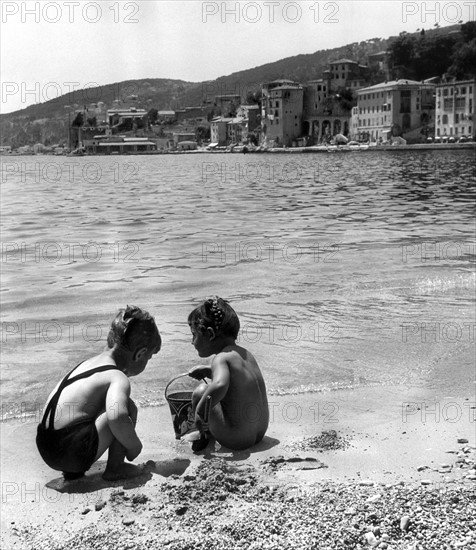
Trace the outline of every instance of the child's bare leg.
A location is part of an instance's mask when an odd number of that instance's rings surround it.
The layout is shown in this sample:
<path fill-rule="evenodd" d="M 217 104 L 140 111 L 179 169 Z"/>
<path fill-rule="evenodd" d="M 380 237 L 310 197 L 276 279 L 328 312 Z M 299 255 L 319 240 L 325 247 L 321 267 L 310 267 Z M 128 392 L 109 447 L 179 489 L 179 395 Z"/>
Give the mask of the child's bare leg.
<path fill-rule="evenodd" d="M 111 481 L 138 476 L 144 473 L 142 469 L 132 464 L 125 463 L 126 449 L 119 441 L 115 439 L 107 423 L 106 412 L 97 419 L 96 424 L 99 435 L 99 443 L 97 459 L 108 449 L 108 459 L 105 471 L 102 477 L 106 480 Z M 129 398 L 129 404 L 128 411 L 130 417 L 135 427 L 137 420 L 137 407 L 133 401 Z"/>

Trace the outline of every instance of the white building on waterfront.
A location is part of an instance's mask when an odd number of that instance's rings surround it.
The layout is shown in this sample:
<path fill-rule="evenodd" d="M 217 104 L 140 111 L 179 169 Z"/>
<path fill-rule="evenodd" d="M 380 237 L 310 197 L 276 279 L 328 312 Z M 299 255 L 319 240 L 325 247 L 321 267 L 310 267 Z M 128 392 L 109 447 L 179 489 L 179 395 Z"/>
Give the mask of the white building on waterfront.
<path fill-rule="evenodd" d="M 475 136 L 474 113 L 474 103 L 476 88 L 476 79 L 471 80 L 455 81 L 442 83 L 436 86 L 436 113 L 435 136 L 453 136 L 456 140 L 462 136 Z"/>
<path fill-rule="evenodd" d="M 392 136 L 401 135 L 406 138 L 410 137 L 416 140 L 424 140 L 434 125 L 435 103 L 435 84 L 402 79 L 395 81 L 386 82 L 358 90 L 358 111 L 359 115 L 357 128 L 359 139 L 367 139 L 372 141 L 385 140 Z"/>

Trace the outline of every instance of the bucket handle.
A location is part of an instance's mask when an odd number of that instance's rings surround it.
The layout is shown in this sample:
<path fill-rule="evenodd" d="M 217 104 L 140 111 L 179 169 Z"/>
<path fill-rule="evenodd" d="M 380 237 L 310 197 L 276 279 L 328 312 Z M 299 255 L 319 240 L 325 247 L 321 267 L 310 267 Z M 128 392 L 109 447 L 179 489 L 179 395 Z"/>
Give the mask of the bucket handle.
<path fill-rule="evenodd" d="M 167 391 L 170 385 L 174 382 L 180 378 L 187 376 L 189 376 L 189 373 L 187 372 L 180 374 L 170 380 L 167 384 L 164 392 L 166 398 L 167 400 Z M 205 379 L 202 380 L 206 382 L 204 383 L 207 383 Z"/>

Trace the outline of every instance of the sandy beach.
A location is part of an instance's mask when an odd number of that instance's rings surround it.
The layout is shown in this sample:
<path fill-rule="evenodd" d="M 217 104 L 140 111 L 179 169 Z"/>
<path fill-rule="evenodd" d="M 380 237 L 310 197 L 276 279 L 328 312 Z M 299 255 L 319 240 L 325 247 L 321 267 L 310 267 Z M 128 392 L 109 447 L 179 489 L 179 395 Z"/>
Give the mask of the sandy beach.
<path fill-rule="evenodd" d="M 43 464 L 35 448 L 36 418 L 4 422 L 1 427 L 2 461 L 2 549 L 116 549 L 166 548 L 170 549 L 237 548 L 356 549 L 360 548 L 419 549 L 476 548 L 476 497 L 475 492 L 476 406 L 473 387 L 463 396 L 443 395 L 429 398 L 423 389 L 373 386 L 349 391 L 270 397 L 271 422 L 266 436 L 260 444 L 246 451 L 230 451 L 215 443 L 196 456 L 187 442 L 175 440 L 168 406 L 141 409 L 137 430 L 145 448 L 135 463 L 143 465 L 144 475 L 123 482 L 104 482 L 100 476 L 106 463 L 101 459 L 82 480 L 65 483 L 60 475 Z"/>

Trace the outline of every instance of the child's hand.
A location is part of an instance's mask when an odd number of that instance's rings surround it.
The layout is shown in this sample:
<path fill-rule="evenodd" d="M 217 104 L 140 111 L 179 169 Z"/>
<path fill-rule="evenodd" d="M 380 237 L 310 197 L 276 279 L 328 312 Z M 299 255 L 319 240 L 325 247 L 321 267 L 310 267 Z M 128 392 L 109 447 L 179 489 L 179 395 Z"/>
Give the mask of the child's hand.
<path fill-rule="evenodd" d="M 141 442 L 139 441 L 137 445 L 136 445 L 132 448 L 127 450 L 126 456 L 127 460 L 132 461 L 141 453 L 143 446 Z"/>
<path fill-rule="evenodd" d="M 202 380 L 207 377 L 210 377 L 211 371 L 210 367 L 208 366 L 199 365 L 195 367 L 194 367 L 188 371 L 188 375 L 193 378 L 197 380 Z"/>
<path fill-rule="evenodd" d="M 197 413 L 195 415 L 195 424 L 200 433 L 208 433 L 209 431 L 209 426 L 208 422 L 205 422 L 203 418 Z"/>

